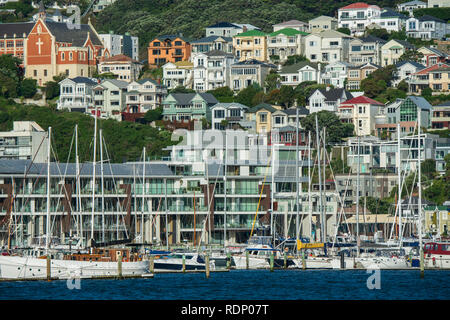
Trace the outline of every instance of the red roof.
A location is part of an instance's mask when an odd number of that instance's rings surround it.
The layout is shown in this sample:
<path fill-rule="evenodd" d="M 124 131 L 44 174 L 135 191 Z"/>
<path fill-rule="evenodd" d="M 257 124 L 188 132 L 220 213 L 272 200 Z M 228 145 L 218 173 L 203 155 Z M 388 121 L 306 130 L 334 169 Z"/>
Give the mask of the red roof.
<path fill-rule="evenodd" d="M 427 68 L 421 70 L 413 74 L 416 75 L 421 75 L 426 74 L 439 68 L 449 68 L 449 66 L 445 64 L 442 64 L 438 63 L 438 64 L 431 66 Z"/>
<path fill-rule="evenodd" d="M 139 62 L 123 54 L 119 54 L 114 56 L 113 56 L 102 61 L 105 62 Z"/>
<path fill-rule="evenodd" d="M 358 96 L 358 97 L 350 99 L 342 103 L 341 105 L 345 105 L 352 104 L 350 105 L 357 104 L 362 104 L 381 105 L 385 105 L 382 103 L 367 97 L 363 96 Z"/>
<path fill-rule="evenodd" d="M 339 10 L 355 9 L 359 9 L 371 7 L 371 6 L 378 7 L 374 5 L 370 5 L 366 3 L 361 2 L 357 2 L 352 4 L 351 4 L 341 8 Z"/>

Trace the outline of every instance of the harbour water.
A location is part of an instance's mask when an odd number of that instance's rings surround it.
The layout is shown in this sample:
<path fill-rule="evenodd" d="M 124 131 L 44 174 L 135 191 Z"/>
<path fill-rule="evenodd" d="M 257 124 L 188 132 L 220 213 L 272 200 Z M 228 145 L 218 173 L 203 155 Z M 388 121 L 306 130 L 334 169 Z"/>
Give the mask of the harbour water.
<path fill-rule="evenodd" d="M 450 270 L 426 270 L 424 279 L 421 279 L 419 270 L 378 270 L 378 274 L 373 271 L 363 270 L 276 270 L 272 272 L 268 270 L 233 270 L 229 272 L 211 273 L 210 278 L 206 278 L 204 273 L 170 274 L 156 274 L 153 279 L 97 280 L 81 279 L 77 288 L 77 281 L 72 281 L 69 286 L 67 280 L 0 282 L 0 300 L 166 300 L 379 300 L 450 300 Z"/>

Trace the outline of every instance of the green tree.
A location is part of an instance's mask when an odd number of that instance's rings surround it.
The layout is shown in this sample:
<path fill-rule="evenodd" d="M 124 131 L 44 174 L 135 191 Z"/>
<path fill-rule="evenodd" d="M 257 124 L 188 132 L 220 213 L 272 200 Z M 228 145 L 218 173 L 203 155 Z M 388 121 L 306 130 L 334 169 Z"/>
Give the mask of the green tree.
<path fill-rule="evenodd" d="M 190 89 L 183 86 L 177 86 L 177 87 L 171 90 L 169 90 L 169 93 L 195 93 L 195 90 Z"/>
<path fill-rule="evenodd" d="M 405 53 L 402 54 L 402 56 L 400 56 L 399 61 L 410 61 L 421 62 L 424 56 L 423 53 L 419 52 L 416 50 L 406 50 Z"/>
<path fill-rule="evenodd" d="M 301 55 L 290 55 L 292 56 L 288 56 L 286 61 L 282 64 L 285 66 L 292 65 L 302 61 L 308 61 L 308 60 L 305 56 Z"/>
<path fill-rule="evenodd" d="M 264 83 L 264 87 L 267 93 L 271 91 L 279 88 L 281 83 L 281 76 L 275 71 L 271 70 L 271 72 L 267 75 L 265 80 Z"/>
<path fill-rule="evenodd" d="M 289 108 L 294 105 L 295 99 L 295 92 L 292 86 L 290 86 L 282 85 L 279 92 L 279 104 L 285 108 Z"/>
<path fill-rule="evenodd" d="M 37 82 L 35 79 L 27 78 L 22 81 L 20 87 L 20 95 L 26 98 L 31 98 L 36 94 L 37 90 Z"/>
<path fill-rule="evenodd" d="M 425 159 L 421 164 L 421 168 L 422 174 L 426 176 L 429 179 L 433 179 L 436 175 L 437 174 L 436 169 L 436 161 L 433 159 Z"/>
<path fill-rule="evenodd" d="M 150 110 L 145 113 L 144 118 L 146 122 L 151 122 L 159 120 L 163 119 L 162 118 L 163 108 L 161 107 L 157 107 L 156 109 Z"/>
<path fill-rule="evenodd" d="M 390 34 L 389 33 L 386 29 L 382 28 L 378 29 L 367 29 L 365 30 L 365 34 L 366 36 L 371 35 L 379 38 L 384 40 L 388 40 Z"/>
<path fill-rule="evenodd" d="M 315 137 L 316 131 L 316 126 L 315 119 L 317 115 L 319 128 L 318 128 L 321 133 L 322 128 L 326 127 L 326 141 L 329 143 L 338 143 L 342 141 L 342 139 L 353 135 L 354 129 L 353 124 L 345 124 L 341 122 L 339 118 L 335 113 L 323 110 L 319 112 L 310 114 L 304 118 L 300 120 L 302 128 L 306 131 L 311 131 L 311 135 Z"/>
<path fill-rule="evenodd" d="M 216 89 L 207 91 L 207 92 L 212 94 L 219 102 L 229 103 L 234 101 L 234 92 L 227 86 L 223 87 L 217 88 Z"/>
<path fill-rule="evenodd" d="M 349 28 L 341 27 L 343 28 L 338 28 L 336 31 L 349 35 L 351 34 L 351 30 Z"/>
<path fill-rule="evenodd" d="M 259 103 L 254 104 L 253 99 L 257 93 L 262 92 L 263 90 L 258 84 L 254 83 L 252 84 L 246 88 L 239 91 L 236 97 L 235 101 L 244 105 L 249 106 L 249 107 L 254 106 Z"/>

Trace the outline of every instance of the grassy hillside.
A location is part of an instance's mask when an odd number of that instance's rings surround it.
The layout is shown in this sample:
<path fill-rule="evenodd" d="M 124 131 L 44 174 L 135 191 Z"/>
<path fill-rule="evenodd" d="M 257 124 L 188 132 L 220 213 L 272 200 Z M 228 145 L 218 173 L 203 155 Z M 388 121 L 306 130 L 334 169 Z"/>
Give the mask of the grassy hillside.
<path fill-rule="evenodd" d="M 50 125 L 52 127 L 53 147 L 57 154 L 59 161 L 66 163 L 72 139 L 74 132 L 75 124 L 78 124 L 79 146 L 80 161 L 92 161 L 93 147 L 94 123 L 94 118 L 84 114 L 56 111 L 51 108 L 16 104 L 9 100 L 0 97 L 0 131 L 8 131 L 13 129 L 13 121 L 35 121 L 46 131 Z M 138 160 L 141 156 L 144 145 L 147 151 L 148 156 L 152 158 L 163 155 L 162 147 L 163 148 L 171 144 L 171 133 L 167 131 L 136 123 L 126 122 L 118 122 L 114 120 L 98 120 L 98 129 L 103 129 L 103 134 L 112 163 L 113 162 L 121 163 L 125 161 L 131 161 Z M 70 161 L 75 161 L 73 148 Z M 97 150 L 99 151 L 98 143 Z"/>
<path fill-rule="evenodd" d="M 98 31 L 105 32 L 112 30 L 117 33 L 129 32 L 133 35 L 139 36 L 140 46 L 145 48 L 148 42 L 158 35 L 180 33 L 189 38 L 199 38 L 204 36 L 206 26 L 223 21 L 239 23 L 249 23 L 259 27 L 267 32 L 272 31 L 272 25 L 288 20 L 295 19 L 307 22 L 311 18 L 321 15 L 336 16 L 338 8 L 357 1 L 341 0 L 211 0 L 206 1 L 192 0 L 119 0 L 112 5 L 103 10 L 93 20 Z M 400 0 L 370 0 L 366 3 L 376 4 L 382 7 L 394 7 Z"/>

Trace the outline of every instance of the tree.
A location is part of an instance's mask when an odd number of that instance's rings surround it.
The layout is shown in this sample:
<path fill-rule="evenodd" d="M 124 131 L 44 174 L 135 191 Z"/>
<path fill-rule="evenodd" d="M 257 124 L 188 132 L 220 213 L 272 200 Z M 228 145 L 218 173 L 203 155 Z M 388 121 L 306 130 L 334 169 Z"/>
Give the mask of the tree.
<path fill-rule="evenodd" d="M 4 97 L 17 97 L 20 90 L 21 81 L 23 80 L 23 71 L 21 67 L 21 60 L 9 54 L 0 55 L 0 84 L 1 92 Z"/>
<path fill-rule="evenodd" d="M 162 119 L 163 108 L 161 107 L 157 107 L 156 109 L 150 110 L 145 113 L 144 118 L 146 122 L 151 122 Z"/>
<path fill-rule="evenodd" d="M 33 79 L 27 78 L 29 79 L 25 79 L 21 82 L 20 91 L 20 95 L 26 98 L 31 98 L 36 94 L 37 90 L 37 81 L 34 79 Z"/>
<path fill-rule="evenodd" d="M 432 89 L 429 87 L 424 88 L 421 92 L 421 95 L 425 98 L 433 96 L 432 95 Z"/>
<path fill-rule="evenodd" d="M 342 141 L 342 139 L 353 135 L 354 129 L 353 124 L 343 124 L 335 113 L 323 110 L 319 112 L 310 114 L 304 118 L 300 120 L 302 127 L 307 131 L 311 131 L 312 136 L 315 136 L 316 131 L 316 127 L 315 118 L 317 114 L 319 128 L 318 128 L 321 133 L 322 128 L 326 127 L 326 141 L 329 143 L 338 143 Z"/>
<path fill-rule="evenodd" d="M 267 76 L 264 82 L 264 87 L 266 90 L 266 92 L 269 92 L 275 89 L 278 89 L 281 83 L 281 77 L 276 71 L 272 70 L 271 71 Z"/>
<path fill-rule="evenodd" d="M 423 176 L 424 175 L 429 179 L 433 179 L 437 173 L 436 170 L 436 161 L 433 159 L 425 159 L 421 164 L 421 168 Z"/>
<path fill-rule="evenodd" d="M 219 102 L 227 102 L 225 103 L 233 102 L 234 100 L 234 92 L 227 86 L 223 87 L 217 88 L 216 89 L 207 91 L 207 92 L 212 94 Z"/>
<path fill-rule="evenodd" d="M 341 27 L 343 28 L 338 28 L 336 31 L 349 35 L 351 34 L 351 30 L 349 28 Z"/>
<path fill-rule="evenodd" d="M 169 93 L 195 93 L 195 90 L 190 89 L 183 86 L 177 86 L 177 87 L 171 90 L 169 90 Z"/>
<path fill-rule="evenodd" d="M 249 106 L 249 107 L 254 106 L 259 103 L 254 104 L 253 99 L 256 94 L 263 91 L 261 87 L 258 84 L 254 83 L 252 84 L 246 88 L 239 91 L 236 97 L 235 101 L 244 105 Z"/>
<path fill-rule="evenodd" d="M 377 198 L 370 197 L 366 196 L 368 197 L 361 197 L 359 200 L 360 207 L 365 205 L 368 210 L 373 214 L 388 214 L 392 206 L 392 204 L 389 200 Z"/>
<path fill-rule="evenodd" d="M 378 29 L 378 28 L 376 29 L 366 29 L 365 32 L 366 36 L 371 35 L 378 38 L 385 40 L 388 40 L 389 36 L 389 32 L 386 29 L 382 28 Z"/>
<path fill-rule="evenodd" d="M 292 56 L 288 56 L 286 61 L 282 64 L 285 66 L 292 65 L 302 61 L 308 61 L 308 60 L 305 56 L 301 55 L 290 55 Z"/>
<path fill-rule="evenodd" d="M 289 108 L 294 104 L 295 100 L 295 92 L 292 86 L 290 86 L 282 85 L 279 92 L 279 101 L 278 99 L 279 104 L 285 108 Z"/>
<path fill-rule="evenodd" d="M 423 53 L 419 52 L 416 50 L 406 50 L 399 59 L 399 61 L 410 61 L 421 62 L 424 56 Z"/>

